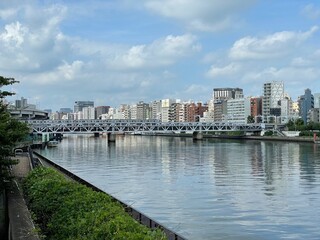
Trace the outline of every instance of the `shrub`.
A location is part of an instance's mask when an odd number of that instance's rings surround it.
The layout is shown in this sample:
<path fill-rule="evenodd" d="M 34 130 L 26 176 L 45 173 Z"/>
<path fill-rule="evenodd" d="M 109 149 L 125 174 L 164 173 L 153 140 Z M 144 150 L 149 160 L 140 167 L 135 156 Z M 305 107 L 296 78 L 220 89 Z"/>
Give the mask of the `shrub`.
<path fill-rule="evenodd" d="M 100 192 L 96 192 L 78 183 L 66 180 L 63 176 L 52 169 L 40 167 L 31 172 L 25 180 L 23 185 L 27 201 L 29 207 L 36 217 L 36 221 L 47 239 L 86 239 L 90 240 L 111 239 L 166 239 L 164 233 L 159 230 L 152 230 L 142 225 L 136 221 L 125 212 L 122 205 L 106 194 Z"/>

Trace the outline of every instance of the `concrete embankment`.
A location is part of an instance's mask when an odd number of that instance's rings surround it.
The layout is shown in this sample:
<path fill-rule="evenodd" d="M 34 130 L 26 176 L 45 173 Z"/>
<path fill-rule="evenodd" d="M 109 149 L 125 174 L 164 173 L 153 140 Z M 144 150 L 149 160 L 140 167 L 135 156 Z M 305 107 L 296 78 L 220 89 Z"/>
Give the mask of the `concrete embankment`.
<path fill-rule="evenodd" d="M 208 134 L 204 133 L 203 136 L 204 139 L 226 139 L 245 140 L 250 140 L 269 141 L 276 141 L 295 142 L 299 142 L 314 143 L 314 141 L 312 137 L 291 137 L 271 136 L 242 136 L 222 135 L 218 135 Z M 180 133 L 170 134 L 172 133 L 168 134 L 157 134 L 154 136 L 159 136 L 178 137 L 183 137 L 192 138 L 193 136 L 192 134 L 184 133 L 178 134 Z"/>
<path fill-rule="evenodd" d="M 204 138 L 226 139 L 230 139 L 249 140 L 270 141 L 276 141 L 295 142 L 303 142 L 314 143 L 313 138 L 299 137 L 289 137 L 271 136 L 229 136 L 223 135 L 225 136 L 215 135 L 204 135 Z"/>

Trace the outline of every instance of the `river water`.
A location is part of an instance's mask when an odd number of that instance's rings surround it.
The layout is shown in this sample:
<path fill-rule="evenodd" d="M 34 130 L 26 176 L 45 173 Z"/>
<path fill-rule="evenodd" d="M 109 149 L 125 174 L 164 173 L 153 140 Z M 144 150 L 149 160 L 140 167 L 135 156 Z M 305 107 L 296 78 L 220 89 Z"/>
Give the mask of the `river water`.
<path fill-rule="evenodd" d="M 309 143 L 297 143 L 245 140 L 213 140 L 194 141 L 189 138 L 126 135 L 117 137 L 116 143 L 109 143 L 105 137 L 96 138 L 86 135 L 69 135 L 55 148 L 41 149 L 41 154 L 112 195 L 128 204 L 188 239 L 299 239 L 320 239 L 320 146 Z"/>

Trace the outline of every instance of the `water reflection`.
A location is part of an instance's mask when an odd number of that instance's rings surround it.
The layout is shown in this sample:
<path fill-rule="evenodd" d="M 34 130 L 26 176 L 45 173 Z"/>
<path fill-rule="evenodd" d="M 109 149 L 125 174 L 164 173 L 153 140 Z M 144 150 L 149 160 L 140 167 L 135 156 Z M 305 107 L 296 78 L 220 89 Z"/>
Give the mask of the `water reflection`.
<path fill-rule="evenodd" d="M 58 148 L 42 150 L 43 154 L 108 192 L 128 203 L 190 239 L 217 239 L 316 239 L 320 238 L 319 218 L 320 206 L 320 148 L 311 144 L 275 142 L 216 140 L 208 140 L 193 142 L 192 139 L 148 136 L 119 136 L 115 143 L 111 144 L 104 138 L 96 138 L 85 136 L 70 136 L 62 141 Z"/>

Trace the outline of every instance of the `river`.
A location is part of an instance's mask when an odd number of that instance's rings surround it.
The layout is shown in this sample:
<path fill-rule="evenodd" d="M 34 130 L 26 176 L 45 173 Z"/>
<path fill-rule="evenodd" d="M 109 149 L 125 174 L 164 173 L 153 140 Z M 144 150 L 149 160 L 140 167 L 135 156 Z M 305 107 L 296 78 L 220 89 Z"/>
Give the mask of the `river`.
<path fill-rule="evenodd" d="M 42 149 L 40 153 L 65 168 L 140 211 L 188 239 L 261 239 L 265 240 L 284 239 L 320 239 L 320 145 L 308 143 L 244 140 L 228 140 L 206 139 L 202 141 L 194 141 L 190 138 L 124 135 L 126 136 L 117 136 L 116 143 L 109 143 L 105 137 L 95 138 L 88 135 L 67 135 L 57 147 Z"/>

